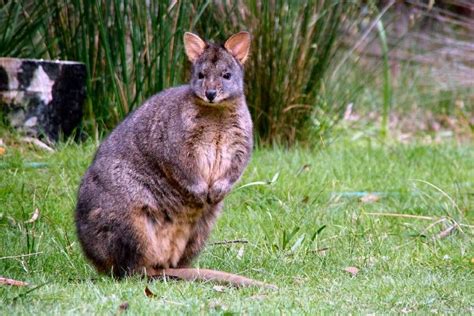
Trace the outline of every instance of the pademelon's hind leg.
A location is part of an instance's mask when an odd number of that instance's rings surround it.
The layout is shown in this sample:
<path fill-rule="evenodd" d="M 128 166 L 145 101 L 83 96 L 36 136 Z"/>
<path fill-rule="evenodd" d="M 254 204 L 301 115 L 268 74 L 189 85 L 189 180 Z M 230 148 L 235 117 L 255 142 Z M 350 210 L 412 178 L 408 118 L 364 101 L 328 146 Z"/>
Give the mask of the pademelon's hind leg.
<path fill-rule="evenodd" d="M 134 203 L 124 214 L 124 218 L 116 224 L 114 239 L 109 245 L 110 253 L 114 263 L 112 269 L 113 274 L 119 276 L 137 274 L 147 274 L 147 271 L 156 267 L 169 268 L 169 256 L 167 252 L 168 248 L 158 234 L 163 228 L 161 224 L 163 220 L 160 212 L 146 203 Z"/>
<path fill-rule="evenodd" d="M 180 258 L 185 249 L 190 233 L 190 226 L 185 223 L 180 223 L 165 216 L 165 212 L 160 211 L 156 208 L 146 204 L 142 204 L 132 209 L 130 213 L 130 221 L 131 225 L 130 229 L 139 245 L 140 255 L 140 260 L 137 266 L 143 270 L 147 270 L 169 268 L 177 267 Z"/>
<path fill-rule="evenodd" d="M 203 215 L 197 223 L 190 237 L 183 254 L 180 259 L 177 266 L 179 268 L 188 268 L 191 264 L 193 259 L 200 253 L 206 242 L 213 227 L 217 217 L 222 209 L 223 204 L 222 202 L 216 205 L 210 206 L 209 210 Z"/>
<path fill-rule="evenodd" d="M 126 224 L 117 229 L 118 233 L 114 238 L 114 239 L 109 245 L 109 253 L 112 260 L 112 266 L 110 270 L 114 276 L 121 277 L 134 274 L 139 272 L 143 269 L 142 264 L 142 251 L 143 247 L 142 243 L 132 231 L 131 232 Z"/>
<path fill-rule="evenodd" d="M 113 210 L 106 210 L 99 208 L 88 212 L 84 212 L 77 216 L 77 225 L 78 235 L 86 255 L 95 266 L 100 273 L 111 274 L 117 277 L 121 277 L 135 273 L 141 268 L 143 246 L 136 233 L 132 228 L 131 222 L 125 212 L 117 212 Z"/>

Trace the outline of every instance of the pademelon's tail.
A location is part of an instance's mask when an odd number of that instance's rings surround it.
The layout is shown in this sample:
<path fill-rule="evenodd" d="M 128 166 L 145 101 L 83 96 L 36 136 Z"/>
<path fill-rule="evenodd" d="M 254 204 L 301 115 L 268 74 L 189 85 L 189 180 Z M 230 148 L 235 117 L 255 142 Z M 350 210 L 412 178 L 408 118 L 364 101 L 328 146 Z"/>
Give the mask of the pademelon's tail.
<path fill-rule="evenodd" d="M 279 289 L 274 285 L 270 284 L 248 278 L 238 275 L 214 270 L 194 268 L 181 268 L 175 269 L 170 268 L 166 269 L 155 269 L 147 273 L 149 278 L 160 278 L 167 277 L 190 281 L 208 281 L 231 285 L 238 287 L 246 287 L 253 286 L 272 289 Z"/>

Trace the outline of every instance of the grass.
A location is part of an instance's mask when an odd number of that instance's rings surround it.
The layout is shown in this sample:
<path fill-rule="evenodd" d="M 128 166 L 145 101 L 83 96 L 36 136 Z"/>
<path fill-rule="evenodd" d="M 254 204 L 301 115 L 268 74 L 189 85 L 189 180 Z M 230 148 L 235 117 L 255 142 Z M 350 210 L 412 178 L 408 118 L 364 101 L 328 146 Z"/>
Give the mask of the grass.
<path fill-rule="evenodd" d="M 276 284 L 279 290 L 221 288 L 209 283 L 151 282 L 136 277 L 118 281 L 97 274 L 84 259 L 75 235 L 73 215 L 77 186 L 92 157 L 96 144 L 91 141 L 81 144 L 62 144 L 55 153 L 43 153 L 16 142 L 14 137 L 4 134 L 7 151 L 0 159 L 0 275 L 29 282 L 32 286 L 25 288 L 0 286 L 0 314 L 117 314 L 121 303 L 128 302 L 128 312 L 135 314 L 166 313 L 170 312 L 228 314 L 234 313 L 271 314 L 282 313 L 309 314 L 325 312 L 340 313 L 385 313 L 428 312 L 466 314 L 474 312 L 473 260 L 474 254 L 472 225 L 474 201 L 474 144 L 445 143 L 435 145 L 409 144 L 381 144 L 373 139 L 361 139 L 355 142 L 342 137 L 331 145 L 320 149 L 258 149 L 239 185 L 274 179 L 272 184 L 248 186 L 234 191 L 227 199 L 225 209 L 213 232 L 210 242 L 244 239 L 249 243 L 221 245 L 208 245 L 194 265 L 241 274 Z M 448 237 L 439 239 L 432 237 L 455 222 L 461 224 L 460 229 Z M 361 192 L 380 192 L 380 200 L 373 203 L 360 202 Z M 428 219 L 368 215 L 375 212 L 407 214 L 432 218 Z M 25 223 L 31 216 L 35 208 L 39 208 L 41 217 L 32 223 Z M 354 277 L 342 270 L 352 265 L 361 271 Z M 45 162 L 46 168 L 30 168 L 28 162 Z M 144 293 L 146 286 L 157 296 L 148 298 Z M 429 227 L 440 218 L 449 218 L 445 222 Z"/>

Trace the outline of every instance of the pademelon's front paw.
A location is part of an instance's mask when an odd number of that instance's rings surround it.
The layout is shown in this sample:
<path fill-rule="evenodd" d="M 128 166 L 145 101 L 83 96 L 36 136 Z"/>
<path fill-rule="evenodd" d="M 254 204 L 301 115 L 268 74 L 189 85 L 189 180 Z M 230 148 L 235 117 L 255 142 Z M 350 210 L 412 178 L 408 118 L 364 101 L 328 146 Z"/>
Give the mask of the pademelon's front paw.
<path fill-rule="evenodd" d="M 209 189 L 207 183 L 203 182 L 205 181 L 201 181 L 194 184 L 187 188 L 190 203 L 197 207 L 203 207 L 206 202 Z"/>
<path fill-rule="evenodd" d="M 207 202 L 210 204 L 215 204 L 223 200 L 226 195 L 230 192 L 232 186 L 227 179 L 221 179 L 216 181 L 215 181 L 209 189 L 209 191 L 207 197 Z"/>

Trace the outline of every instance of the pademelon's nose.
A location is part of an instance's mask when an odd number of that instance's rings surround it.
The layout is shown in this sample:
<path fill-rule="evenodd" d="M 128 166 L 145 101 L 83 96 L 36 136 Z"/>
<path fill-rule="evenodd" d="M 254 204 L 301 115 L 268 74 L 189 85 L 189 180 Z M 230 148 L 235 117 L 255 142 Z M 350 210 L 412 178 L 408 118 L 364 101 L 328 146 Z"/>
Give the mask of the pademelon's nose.
<path fill-rule="evenodd" d="M 216 94 L 216 90 L 212 89 L 206 91 L 206 96 L 211 103 L 215 98 L 217 93 Z"/>

